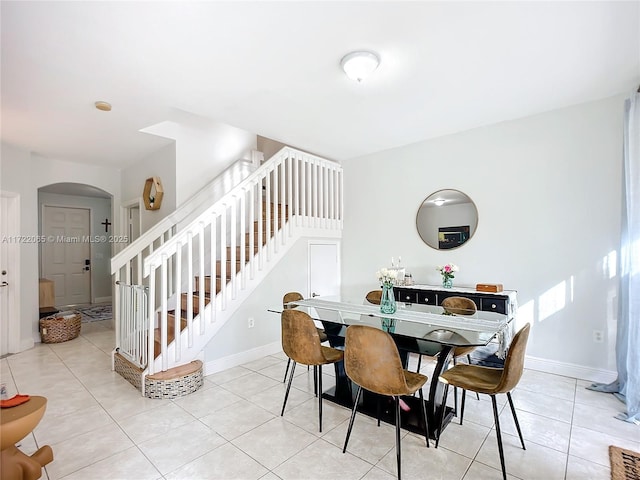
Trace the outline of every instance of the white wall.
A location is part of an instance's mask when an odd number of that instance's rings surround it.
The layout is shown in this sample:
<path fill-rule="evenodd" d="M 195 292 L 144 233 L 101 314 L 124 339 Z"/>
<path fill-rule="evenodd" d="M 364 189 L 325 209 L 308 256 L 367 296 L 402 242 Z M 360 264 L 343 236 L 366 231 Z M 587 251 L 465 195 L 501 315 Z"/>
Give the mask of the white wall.
<path fill-rule="evenodd" d="M 34 236 L 38 234 L 38 188 L 49 184 L 69 182 L 91 185 L 99 188 L 112 195 L 114 206 L 120 204 L 120 170 L 93 166 L 52 159 L 48 159 L 21 149 L 2 143 L 1 147 L 0 178 L 0 187 L 3 191 L 14 192 L 20 196 L 20 236 Z M 39 341 L 38 325 L 39 321 L 38 274 L 38 248 L 36 243 L 20 244 L 20 298 L 18 302 L 20 306 L 20 313 L 19 317 L 20 327 L 21 349 L 29 348 L 35 341 Z M 115 208 L 111 215 L 114 223 L 119 222 L 119 214 Z"/>
<path fill-rule="evenodd" d="M 162 183 L 164 193 L 160 210 L 146 210 L 143 204 L 140 210 L 141 234 L 146 231 L 175 210 L 176 206 L 176 144 L 172 143 L 141 159 L 138 162 L 122 170 L 122 201 L 128 204 L 134 200 L 141 200 L 146 179 L 155 176 L 159 177 Z"/>
<path fill-rule="evenodd" d="M 613 98 L 455 134 L 343 162 L 345 193 L 345 217 L 342 250 L 343 295 L 359 298 L 376 285 L 375 271 L 390 264 L 390 258 L 400 256 L 417 283 L 439 284 L 435 265 L 452 262 L 460 266 L 454 282 L 458 285 L 474 286 L 478 283 L 503 283 L 505 288 L 517 290 L 520 307 L 517 323 L 533 322 L 527 353 L 552 365 L 556 362 L 594 370 L 615 371 L 615 312 L 617 280 L 609 262 L 619 246 L 621 194 L 622 117 L 624 97 Z M 457 189 L 469 195 L 477 206 L 479 214 L 478 228 L 473 238 L 459 249 L 444 251 L 433 250 L 422 242 L 415 229 L 417 208 L 428 195 L 440 189 Z M 604 343 L 594 343 L 593 330 L 602 330 L 605 335 Z"/>
<path fill-rule="evenodd" d="M 235 354 L 267 345 L 274 342 L 281 342 L 280 331 L 280 319 L 279 315 L 267 312 L 267 308 L 281 306 L 283 295 L 290 291 L 297 291 L 307 295 L 308 259 L 308 239 L 300 239 L 291 249 L 288 253 L 273 269 L 265 280 L 252 292 L 251 296 L 227 322 L 207 346 L 205 352 L 205 362 L 209 363 Z M 248 328 L 248 317 L 254 317 L 255 325 L 252 329 Z"/>
<path fill-rule="evenodd" d="M 250 159 L 251 151 L 257 149 L 257 139 L 256 134 L 228 125 L 185 112 L 176 111 L 172 113 L 170 121 L 166 121 L 143 129 L 144 132 L 175 140 L 176 149 L 175 154 L 175 185 L 176 205 L 177 208 L 238 159 Z"/>

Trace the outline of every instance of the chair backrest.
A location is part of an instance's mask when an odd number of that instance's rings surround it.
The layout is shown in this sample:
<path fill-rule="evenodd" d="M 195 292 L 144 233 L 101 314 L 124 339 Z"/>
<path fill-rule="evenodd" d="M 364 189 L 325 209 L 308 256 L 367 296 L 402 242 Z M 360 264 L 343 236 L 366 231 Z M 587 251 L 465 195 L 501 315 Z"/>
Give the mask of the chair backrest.
<path fill-rule="evenodd" d="M 314 365 L 321 364 L 325 362 L 318 331 L 312 318 L 305 312 L 292 309 L 284 309 L 281 315 L 282 337 L 282 346 L 285 353 L 288 357 L 299 363 L 307 365 Z"/>
<path fill-rule="evenodd" d="M 530 329 L 530 324 L 528 323 L 520 329 L 514 337 L 509 348 L 505 361 L 502 376 L 495 393 L 503 393 L 508 392 L 516 387 L 523 373 L 525 353 Z"/>
<path fill-rule="evenodd" d="M 295 292 L 287 292 L 283 297 L 283 306 L 286 308 L 295 308 L 292 306 L 286 307 L 286 304 L 293 301 L 301 300 L 304 298 L 301 293 Z"/>
<path fill-rule="evenodd" d="M 395 343 L 389 334 L 377 328 L 359 325 L 352 325 L 347 328 L 345 346 L 344 363 L 347 376 L 358 385 L 369 391 L 384 395 L 397 395 L 406 394 L 408 390 L 400 357 Z"/>
<path fill-rule="evenodd" d="M 382 290 L 375 290 L 367 293 L 366 298 L 366 300 L 370 303 L 378 305 L 381 303 Z"/>
<path fill-rule="evenodd" d="M 444 298 L 440 305 L 444 308 L 446 313 L 458 315 L 472 315 L 476 313 L 477 307 L 474 301 L 465 297 L 455 296 Z"/>

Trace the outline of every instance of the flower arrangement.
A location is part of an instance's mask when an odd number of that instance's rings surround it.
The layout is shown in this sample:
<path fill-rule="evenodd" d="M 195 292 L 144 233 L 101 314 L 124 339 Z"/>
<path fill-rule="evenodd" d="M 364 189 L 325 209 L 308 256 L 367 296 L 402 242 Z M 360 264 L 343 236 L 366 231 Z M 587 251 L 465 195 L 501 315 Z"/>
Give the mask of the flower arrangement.
<path fill-rule="evenodd" d="M 455 277 L 454 273 L 458 271 L 459 269 L 457 265 L 450 263 L 448 263 L 442 266 L 437 266 L 436 268 L 441 274 L 443 278 L 443 280 L 449 280 L 455 278 Z"/>
<path fill-rule="evenodd" d="M 394 285 L 397 279 L 398 271 L 394 269 L 383 268 L 376 272 L 377 279 L 385 286 L 390 287 Z"/>

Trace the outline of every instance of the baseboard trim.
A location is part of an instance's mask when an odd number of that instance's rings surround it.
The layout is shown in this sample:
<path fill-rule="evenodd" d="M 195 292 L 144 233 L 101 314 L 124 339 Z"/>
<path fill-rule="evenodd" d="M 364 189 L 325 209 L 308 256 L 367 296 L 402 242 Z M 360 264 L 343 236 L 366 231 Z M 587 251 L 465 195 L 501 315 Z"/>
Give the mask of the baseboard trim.
<path fill-rule="evenodd" d="M 112 296 L 107 296 L 105 297 L 96 297 L 94 302 L 92 303 L 111 303 L 112 301 Z"/>
<path fill-rule="evenodd" d="M 618 377 L 615 371 L 600 369 L 569 363 L 555 361 L 526 355 L 525 360 L 525 368 L 538 371 L 600 383 L 609 383 L 613 381 Z"/>
<path fill-rule="evenodd" d="M 204 364 L 204 375 L 206 376 L 259 359 L 265 356 L 275 354 L 282 351 L 281 341 L 277 341 L 272 343 L 234 354 L 211 361 Z"/>

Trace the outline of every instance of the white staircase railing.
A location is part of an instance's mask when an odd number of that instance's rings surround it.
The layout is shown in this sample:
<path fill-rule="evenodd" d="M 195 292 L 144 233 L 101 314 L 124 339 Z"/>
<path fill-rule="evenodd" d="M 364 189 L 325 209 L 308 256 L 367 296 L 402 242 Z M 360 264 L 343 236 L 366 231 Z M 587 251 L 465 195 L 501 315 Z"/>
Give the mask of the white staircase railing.
<path fill-rule="evenodd" d="M 343 215 L 343 183 L 341 166 L 334 162 L 286 147 L 234 188 L 152 251 L 142 260 L 144 284 L 148 286 L 148 358 L 156 360 L 148 362 L 147 373 L 152 374 L 193 360 L 291 246 L 303 234 L 339 236 L 342 229 Z"/>

